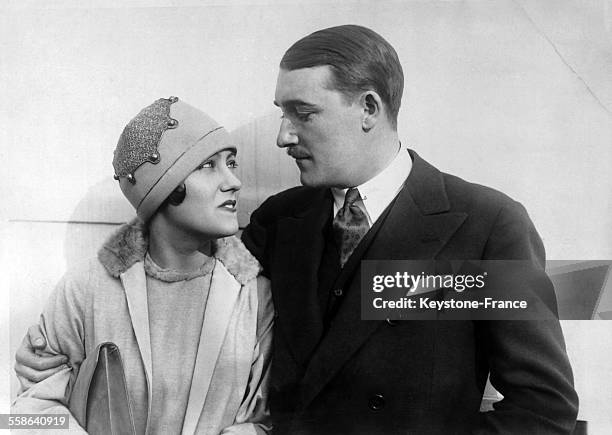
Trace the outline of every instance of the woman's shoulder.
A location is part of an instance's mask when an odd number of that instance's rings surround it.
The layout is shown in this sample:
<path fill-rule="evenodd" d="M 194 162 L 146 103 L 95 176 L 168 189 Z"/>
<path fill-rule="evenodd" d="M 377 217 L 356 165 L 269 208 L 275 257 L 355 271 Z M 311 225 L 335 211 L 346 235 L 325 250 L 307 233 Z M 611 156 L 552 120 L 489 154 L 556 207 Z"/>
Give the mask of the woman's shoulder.
<path fill-rule="evenodd" d="M 255 257 L 250 253 L 241 240 L 234 236 L 222 238 L 215 240 L 215 258 L 221 262 L 228 271 L 241 285 L 245 285 L 258 277 L 262 271 L 262 267 Z"/>
<path fill-rule="evenodd" d="M 250 253 L 241 240 L 234 236 L 216 240 L 216 244 L 215 257 L 222 263 L 225 268 L 241 285 L 242 289 L 240 298 L 244 301 L 246 307 L 256 308 L 257 316 L 252 318 L 256 321 L 256 326 L 258 340 L 267 332 L 273 323 L 274 317 L 274 310 L 271 293 L 271 288 L 269 279 L 262 275 L 262 267 L 254 256 Z"/>
<path fill-rule="evenodd" d="M 64 280 L 70 283 L 79 284 L 87 284 L 94 280 L 104 279 L 109 274 L 96 256 L 92 256 L 87 258 L 84 258 L 68 266 L 64 275 Z"/>
<path fill-rule="evenodd" d="M 99 287 L 103 287 L 113 282 L 119 282 L 119 276 L 136 263 L 143 260 L 148 244 L 148 239 L 145 225 L 137 219 L 120 226 L 108 237 L 98 250 L 97 255 L 84 259 L 69 265 L 62 281 L 65 286 L 87 289 L 91 291 L 100 291 Z"/>
<path fill-rule="evenodd" d="M 87 304 L 92 298 L 105 297 L 114 291 L 116 286 L 120 284 L 119 280 L 111 276 L 100 262 L 96 256 L 88 258 L 85 258 L 69 265 L 62 277 L 55 287 L 54 292 L 50 295 L 51 299 L 57 298 L 64 301 L 73 301 L 79 305 Z"/>

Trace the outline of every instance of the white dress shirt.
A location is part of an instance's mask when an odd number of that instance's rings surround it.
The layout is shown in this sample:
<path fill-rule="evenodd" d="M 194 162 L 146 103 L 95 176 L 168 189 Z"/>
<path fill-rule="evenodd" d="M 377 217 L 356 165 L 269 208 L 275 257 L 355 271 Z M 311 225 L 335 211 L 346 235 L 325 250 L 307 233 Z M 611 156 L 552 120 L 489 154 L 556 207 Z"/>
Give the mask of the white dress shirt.
<path fill-rule="evenodd" d="M 388 166 L 371 179 L 356 187 L 360 191 L 361 199 L 355 203 L 365 214 L 371 227 L 377 220 L 385 209 L 393 200 L 397 196 L 410 172 L 412 167 L 412 161 L 406 148 L 401 145 L 397 154 Z M 331 188 L 334 199 L 334 217 L 343 206 L 346 193 L 348 189 Z"/>

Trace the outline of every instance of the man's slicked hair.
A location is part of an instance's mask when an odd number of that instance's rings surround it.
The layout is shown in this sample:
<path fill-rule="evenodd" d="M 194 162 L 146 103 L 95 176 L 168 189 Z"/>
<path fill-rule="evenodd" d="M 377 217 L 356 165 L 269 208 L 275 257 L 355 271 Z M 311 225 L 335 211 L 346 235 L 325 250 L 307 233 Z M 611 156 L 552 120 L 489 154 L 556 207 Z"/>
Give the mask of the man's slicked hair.
<path fill-rule="evenodd" d="M 367 28 L 356 25 L 342 25 L 317 31 L 299 40 L 288 49 L 281 60 L 280 68 L 290 71 L 305 68 L 327 65 L 331 68 L 333 80 L 332 87 L 351 98 L 359 93 L 370 90 L 377 92 L 387 107 L 392 127 L 397 128 L 397 119 L 403 91 L 403 71 L 395 50 L 382 36 Z"/>

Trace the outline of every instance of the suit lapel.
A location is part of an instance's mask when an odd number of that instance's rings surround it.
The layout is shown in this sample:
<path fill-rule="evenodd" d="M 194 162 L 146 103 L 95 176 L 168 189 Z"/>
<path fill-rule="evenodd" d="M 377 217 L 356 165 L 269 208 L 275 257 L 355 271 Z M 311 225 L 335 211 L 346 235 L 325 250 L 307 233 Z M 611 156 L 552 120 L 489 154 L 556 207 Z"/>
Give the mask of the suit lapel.
<path fill-rule="evenodd" d="M 467 217 L 465 213 L 449 213 L 450 208 L 441 173 L 422 159 L 415 153 L 411 152 L 414 166 L 402 189 L 388 211 L 382 217 L 383 221 L 368 247 L 358 247 L 356 253 L 360 258 L 351 258 L 347 264 L 364 260 L 383 260 L 434 259 Z M 306 407 L 379 326 L 382 322 L 361 320 L 360 268 L 358 263 L 344 288 L 346 292 L 350 286 L 329 330 L 311 359 L 302 382 L 300 402 L 302 407 Z"/>
<path fill-rule="evenodd" d="M 297 362 L 304 366 L 320 339 L 323 329 L 322 317 L 317 294 L 318 282 L 318 271 L 324 247 L 323 229 L 331 217 L 333 199 L 327 189 L 321 189 L 310 204 L 292 216 L 282 218 L 279 222 L 275 251 L 285 255 L 276 255 L 273 270 L 278 271 L 271 277 L 275 306 L 278 316 L 276 323 L 276 331 L 283 334 Z"/>

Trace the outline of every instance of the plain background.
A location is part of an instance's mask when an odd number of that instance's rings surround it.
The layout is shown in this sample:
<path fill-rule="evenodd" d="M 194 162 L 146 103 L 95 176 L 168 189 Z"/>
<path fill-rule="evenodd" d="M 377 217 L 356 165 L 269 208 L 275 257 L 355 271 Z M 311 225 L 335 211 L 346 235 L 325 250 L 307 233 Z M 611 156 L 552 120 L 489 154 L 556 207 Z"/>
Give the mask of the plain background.
<path fill-rule="evenodd" d="M 549 259 L 578 261 L 612 259 L 612 2 L 608 0 L 318 1 L 82 1 L 72 0 L 39 2 L 10 0 L 0 5 L 0 144 L 3 289 L 0 304 L 0 412 L 8 412 L 9 398 L 15 395 L 16 381 L 12 373 L 12 357 L 28 325 L 34 323 L 48 295 L 68 265 L 94 254 L 109 232 L 134 215 L 112 178 L 111 156 L 124 124 L 154 99 L 176 95 L 207 112 L 233 132 L 238 147 L 242 182 L 240 222 L 246 224 L 250 212 L 268 195 L 298 183 L 296 166 L 274 143 L 281 113 L 272 105 L 278 62 L 289 45 L 312 31 L 334 25 L 352 23 L 368 26 L 383 35 L 397 50 L 404 69 L 405 89 L 398 128 L 402 141 L 440 169 L 501 190 L 524 204 L 544 240 Z M 579 418 L 589 420 L 590 433 L 607 434 L 612 426 L 612 321 L 562 321 L 581 405 Z M 612 301 L 610 282 L 604 300 Z"/>

